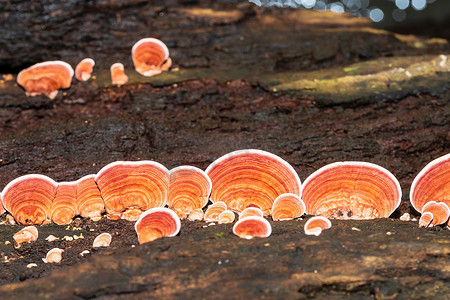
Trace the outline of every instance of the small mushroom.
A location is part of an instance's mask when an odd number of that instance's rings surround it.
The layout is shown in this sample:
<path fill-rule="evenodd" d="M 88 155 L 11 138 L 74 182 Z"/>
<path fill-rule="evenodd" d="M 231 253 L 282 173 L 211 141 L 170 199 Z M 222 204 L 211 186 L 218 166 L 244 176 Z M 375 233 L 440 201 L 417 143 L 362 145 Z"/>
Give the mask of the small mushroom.
<path fill-rule="evenodd" d="M 134 44 L 132 48 L 132 58 L 134 66 L 137 72 L 144 76 L 148 77 L 160 74 L 161 72 L 166 71 L 171 67 L 172 61 L 169 57 L 169 51 L 166 45 L 161 41 L 155 38 L 143 38 Z"/>
<path fill-rule="evenodd" d="M 43 263 L 57 263 L 61 262 L 62 258 L 62 252 L 64 251 L 58 248 L 54 248 L 49 251 L 48 252 L 45 258 L 43 258 L 41 259 L 45 262 Z"/>
<path fill-rule="evenodd" d="M 19 248 L 22 243 L 28 243 L 36 241 L 38 237 L 38 231 L 36 227 L 34 226 L 28 226 L 23 228 L 15 234 L 14 234 L 13 238 L 18 245 Z"/>
<path fill-rule="evenodd" d="M 219 201 L 208 206 L 208 207 L 204 215 L 204 220 L 207 222 L 217 222 L 220 214 L 221 213 L 227 209 L 226 203 Z"/>
<path fill-rule="evenodd" d="M 141 244 L 156 240 L 157 239 L 163 237 L 172 237 L 178 234 L 181 227 L 181 223 L 179 218 L 176 213 L 172 210 L 167 208 L 161 207 L 156 207 L 148 210 L 141 214 L 139 218 L 135 224 L 135 230 L 138 236 L 139 243 Z"/>
<path fill-rule="evenodd" d="M 124 69 L 124 65 L 121 63 L 116 63 L 112 65 L 111 65 L 110 69 L 111 75 L 112 84 L 117 85 L 123 85 L 127 83 L 128 81 L 128 76 L 125 74 Z"/>
<path fill-rule="evenodd" d="M 446 203 L 443 202 L 429 201 L 422 208 L 422 214 L 428 212 L 432 214 L 432 218 L 431 223 L 434 226 L 439 225 L 446 223 L 450 216 L 450 210 Z M 420 219 L 419 221 L 419 227 L 422 227 L 420 223 Z M 424 227 L 427 227 L 430 223 L 429 223 Z M 425 218 L 426 221 L 429 218 Z M 424 225 L 424 221 L 422 221 L 422 225 L 423 223 Z M 421 219 L 422 220 L 422 216 Z"/>
<path fill-rule="evenodd" d="M 204 216 L 204 214 L 203 210 L 199 208 L 200 209 L 195 209 L 190 212 L 188 218 L 189 221 L 202 221 Z"/>
<path fill-rule="evenodd" d="M 95 221 L 100 220 L 102 214 L 105 210 L 105 206 L 99 189 L 96 184 L 94 179 L 96 175 L 92 174 L 83 177 L 77 180 L 77 209 L 80 215 L 85 218 L 89 218 Z"/>
<path fill-rule="evenodd" d="M 304 214 L 306 209 L 303 201 L 298 195 L 290 193 L 286 193 L 277 197 L 274 202 L 272 208 L 271 212 L 273 220 L 289 220 L 300 217 Z"/>
<path fill-rule="evenodd" d="M 47 176 L 35 174 L 31 174 L 16 178 L 7 184 L 1 195 L 2 202 L 7 211 L 12 214 L 17 223 L 24 225 L 37 225 L 49 223 L 51 219 L 51 215 L 50 212 L 53 200 L 55 197 L 58 184 L 53 180 Z"/>
<path fill-rule="evenodd" d="M 279 157 L 271 153 L 265 151 L 252 149 L 240 150 L 229 153 L 215 160 L 205 171 L 209 176 L 212 182 L 212 192 L 210 197 L 212 202 L 222 201 L 226 203 L 227 207 L 232 210 L 239 213 L 248 207 L 254 206 L 258 207 L 263 211 L 264 215 L 269 215 L 274 201 L 279 195 L 286 193 L 292 193 L 300 195 L 300 190 L 301 182 L 296 172 L 291 165 Z"/>
<path fill-rule="evenodd" d="M 431 223 L 433 219 L 433 214 L 430 212 L 423 212 L 419 220 L 419 227 L 423 227 L 434 226 Z"/>
<path fill-rule="evenodd" d="M 316 236 L 320 235 L 322 231 L 331 228 L 332 224 L 331 224 L 330 220 L 322 216 L 315 216 L 311 218 L 305 223 L 304 228 L 305 234 L 310 235 L 316 235 Z"/>
<path fill-rule="evenodd" d="M 137 220 L 142 212 L 155 207 L 162 207 L 166 204 L 169 184 L 169 171 L 162 164 L 152 161 L 139 161 L 135 162 L 127 161 L 117 161 L 102 168 L 97 174 L 95 179 L 102 196 L 108 218 L 115 220 L 121 218 L 132 221 Z"/>
<path fill-rule="evenodd" d="M 77 195 L 77 189 L 76 182 L 62 182 L 58 184 L 55 197 L 52 203 L 51 210 L 51 218 L 53 222 L 59 225 L 66 225 L 71 223 L 73 218 L 78 214 L 77 203 L 76 199 Z"/>
<path fill-rule="evenodd" d="M 85 58 L 79 62 L 75 69 L 75 77 L 80 81 L 85 81 L 89 80 L 93 71 L 93 69 L 95 65 L 95 61 L 91 58 Z"/>
<path fill-rule="evenodd" d="M 235 218 L 235 215 L 233 211 L 229 210 L 226 210 L 219 214 L 218 219 L 218 223 L 221 224 L 225 224 L 234 222 Z"/>
<path fill-rule="evenodd" d="M 254 237 L 258 237 L 263 238 L 270 236 L 272 231 L 272 228 L 270 224 L 264 217 L 254 216 L 249 216 L 244 218 L 237 221 L 233 227 L 233 233 L 241 238 L 250 239 Z"/>
<path fill-rule="evenodd" d="M 104 247 L 109 247 L 109 246 L 111 242 L 112 238 L 111 234 L 107 233 L 102 233 L 95 238 L 93 242 L 93 248 Z"/>
<path fill-rule="evenodd" d="M 239 215 L 239 220 L 240 220 L 246 217 L 253 216 L 258 216 L 263 217 L 264 213 L 263 212 L 260 208 L 254 207 L 246 207 Z"/>
<path fill-rule="evenodd" d="M 191 166 L 180 166 L 171 170 L 170 171 L 170 179 L 167 205 L 178 214 L 180 218 L 185 218 L 193 209 L 201 209 L 207 204 L 209 195 L 210 195 L 212 186 L 211 181 L 206 173 L 201 169 Z"/>
<path fill-rule="evenodd" d="M 46 62 L 38 63 L 20 72 L 17 77 L 17 83 L 25 89 L 27 96 L 34 96 L 43 94 L 53 100 L 56 96 L 59 89 L 65 89 L 70 87 L 74 72 L 72 68 L 68 63 L 61 61 L 48 61 Z"/>

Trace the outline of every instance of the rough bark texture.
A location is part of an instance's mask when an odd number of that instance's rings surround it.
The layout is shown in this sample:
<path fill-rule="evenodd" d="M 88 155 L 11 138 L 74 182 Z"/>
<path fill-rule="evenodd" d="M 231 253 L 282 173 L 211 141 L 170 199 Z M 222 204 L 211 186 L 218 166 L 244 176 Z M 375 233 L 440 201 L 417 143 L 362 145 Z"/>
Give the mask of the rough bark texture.
<path fill-rule="evenodd" d="M 156 160 L 169 168 L 188 163 L 204 169 L 214 160 L 227 152 L 247 148 L 258 148 L 277 154 L 293 165 L 302 180 L 324 164 L 345 160 L 360 160 L 376 163 L 390 170 L 401 182 L 404 201 L 392 217 L 397 218 L 404 212 L 415 213 L 409 204 L 409 188 L 414 177 L 430 160 L 448 153 L 450 146 L 449 46 L 446 40 L 400 35 L 373 28 L 370 22 L 345 15 L 307 11 L 260 9 L 246 3 L 226 4 L 215 1 L 4 1 L 0 3 L 0 73 L 17 73 L 20 69 L 44 60 L 63 59 L 73 66 L 86 56 L 96 59 L 94 78 L 86 83 L 74 80 L 71 88 L 62 92 L 52 101 L 43 96 L 26 97 L 23 90 L 7 77 L 0 81 L 0 188 L 19 175 L 41 173 L 60 181 L 74 180 L 97 171 L 106 164 L 118 160 Z M 35 295 L 58 298 L 128 297 L 132 294 L 144 297 L 224 297 L 225 293 L 236 298 L 251 296 L 275 298 L 330 297 L 340 298 L 350 295 L 383 299 L 441 297 L 449 294 L 449 231 L 418 230 L 417 224 L 388 219 L 363 222 L 334 222 L 332 228 L 317 238 L 304 236 L 302 229 L 303 221 L 277 222 L 269 239 L 241 240 L 231 235 L 230 225 L 202 228 L 203 223 L 183 224 L 180 236 L 133 248 L 128 247 L 137 243 L 131 224 L 121 226 L 121 232 L 131 231 L 132 239 L 107 251 L 100 251 L 83 263 L 73 260 L 74 266 L 42 266 L 46 271 L 34 276 L 44 278 L 12 284 L 21 275 L 3 276 L 2 296 L 20 298 Z M 133 71 L 130 50 L 135 41 L 150 36 L 160 38 L 168 45 L 174 64 L 172 70 L 156 77 L 144 78 Z M 111 86 L 108 67 L 115 62 L 123 62 L 131 83 L 121 87 Z M 17 257 L 13 265 L 26 270 L 18 252 L 11 245 L 0 247 L 3 254 Z M 18 228 L 1 225 L 0 241 L 4 244 Z M 103 230 L 114 229 L 113 221 L 103 221 Z M 62 234 L 63 227 L 44 227 Z M 11 272 L 11 268 L 2 264 L 0 272 Z M 60 247 L 76 247 L 76 241 Z"/>

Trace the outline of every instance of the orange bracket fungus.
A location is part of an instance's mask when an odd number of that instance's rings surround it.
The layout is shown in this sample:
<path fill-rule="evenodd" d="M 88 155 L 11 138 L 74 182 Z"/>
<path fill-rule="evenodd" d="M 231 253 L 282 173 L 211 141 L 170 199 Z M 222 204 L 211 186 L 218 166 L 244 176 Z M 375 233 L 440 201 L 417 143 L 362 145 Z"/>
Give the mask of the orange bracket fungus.
<path fill-rule="evenodd" d="M 314 172 L 304 182 L 302 189 L 302 198 L 305 204 L 307 214 L 320 215 L 330 218 L 347 219 L 368 219 L 388 217 L 399 206 L 401 199 L 401 189 L 398 180 L 387 170 L 375 164 L 363 162 L 350 162 L 338 162 L 327 165 Z"/>
<path fill-rule="evenodd" d="M 447 154 L 432 161 L 425 166 L 414 179 L 410 191 L 410 201 L 412 205 L 417 211 L 422 213 L 424 205 L 428 202 L 433 201 L 446 203 L 450 208 L 450 154 Z"/>
<path fill-rule="evenodd" d="M 419 221 L 419 227 L 428 227 L 430 224 L 434 226 L 444 224 L 449 219 L 450 215 L 450 210 L 446 203 L 443 202 L 429 201 L 422 208 L 422 215 Z M 429 218 L 428 212 L 432 215 L 430 222 L 428 222 Z M 425 213 L 428 216 L 424 216 Z"/>
<path fill-rule="evenodd" d="M 249 149 L 235 151 L 225 155 L 214 161 L 206 170 L 213 184 L 212 192 L 210 197 L 212 202 L 223 201 L 232 210 L 239 213 L 248 207 L 257 207 L 261 209 L 265 216 L 269 214 L 275 199 L 280 195 L 286 193 L 293 193 L 300 196 L 301 183 L 297 174 L 291 165 L 276 155 L 260 150 Z"/>
<path fill-rule="evenodd" d="M 62 252 L 64 251 L 58 248 L 54 248 L 47 252 L 46 258 L 43 258 L 41 259 L 45 262 L 43 263 L 57 263 L 61 262 L 62 258 Z"/>
<path fill-rule="evenodd" d="M 78 64 L 75 69 L 75 77 L 80 81 L 85 81 L 89 80 L 93 71 L 93 69 L 95 65 L 95 61 L 91 58 L 86 58 L 81 61 Z"/>
<path fill-rule="evenodd" d="M 229 210 L 226 210 L 219 214 L 218 219 L 218 223 L 221 224 L 225 224 L 234 222 L 235 218 L 235 215 L 233 211 Z"/>
<path fill-rule="evenodd" d="M 102 168 L 97 174 L 95 179 L 104 201 L 106 211 L 109 218 L 115 220 L 121 218 L 132 221 L 137 220 L 142 212 L 155 207 L 162 207 L 166 204 L 169 184 L 169 171 L 162 164 L 152 161 L 139 161 L 135 162 L 125 161 L 117 161 Z"/>
<path fill-rule="evenodd" d="M 95 238 L 93 242 L 93 248 L 104 247 L 109 247 L 110 244 L 112 240 L 112 238 L 111 234 L 107 233 L 102 233 Z"/>
<path fill-rule="evenodd" d="M 132 58 L 134 66 L 137 72 L 144 76 L 148 77 L 160 74 L 161 72 L 166 71 L 171 67 L 173 61 L 169 57 L 169 51 L 166 45 L 161 41 L 155 38 L 144 38 L 135 43 L 135 44 L 132 48 Z"/>
<path fill-rule="evenodd" d="M 271 212 L 273 220 L 288 220 L 296 218 L 301 216 L 305 213 L 306 209 L 305 205 L 303 201 L 298 195 L 290 193 L 286 193 L 281 195 L 276 198 L 273 204 Z"/>
<path fill-rule="evenodd" d="M 207 222 L 214 222 L 218 221 L 219 216 L 223 211 L 227 210 L 227 207 L 225 203 L 220 201 L 217 202 L 210 205 L 209 205 L 204 215 L 204 220 Z"/>
<path fill-rule="evenodd" d="M 202 221 L 204 216 L 204 213 L 202 209 L 194 209 L 189 213 L 188 218 L 189 221 Z"/>
<path fill-rule="evenodd" d="M 18 245 L 19 248 L 22 243 L 29 243 L 37 240 L 38 236 L 38 231 L 36 227 L 34 226 L 29 226 L 25 227 L 15 234 L 14 234 L 13 238 Z"/>
<path fill-rule="evenodd" d="M 92 174 L 83 177 L 77 180 L 77 209 L 79 213 L 82 217 L 87 217 L 95 221 L 100 220 L 102 214 L 105 210 L 104 202 L 101 196 L 100 191 L 97 186 L 94 179 L 96 175 Z"/>
<path fill-rule="evenodd" d="M 311 218 L 305 223 L 304 228 L 305 234 L 310 235 L 316 235 L 316 236 L 320 235 L 322 231 L 331 228 L 332 225 L 329 219 L 326 218 L 321 216 L 315 216 Z"/>
<path fill-rule="evenodd" d="M 256 207 L 246 207 L 239 215 L 239 220 L 245 218 L 245 217 L 254 216 L 258 216 L 263 217 L 264 215 L 263 211 L 260 209 Z"/>
<path fill-rule="evenodd" d="M 128 81 L 128 76 L 125 74 L 124 69 L 124 65 L 121 63 L 116 63 L 112 65 L 111 65 L 110 69 L 112 84 L 117 85 L 123 85 L 127 83 Z"/>
<path fill-rule="evenodd" d="M 72 68 L 68 63 L 61 61 L 48 61 L 46 62 L 38 63 L 20 72 L 17 77 L 17 83 L 25 89 L 27 96 L 34 96 L 43 94 L 53 100 L 56 96 L 59 89 L 65 89 L 70 87 L 74 72 Z"/>
<path fill-rule="evenodd" d="M 50 210 L 55 196 L 58 184 L 53 180 L 47 176 L 35 174 L 31 174 L 19 177 L 7 184 L 2 193 L 1 198 L 4 207 L 14 218 L 19 224 L 26 225 L 37 225 L 49 223 L 51 220 Z"/>
<path fill-rule="evenodd" d="M 135 230 L 138 236 L 139 243 L 141 244 L 152 241 L 162 237 L 172 237 L 178 234 L 181 227 L 181 223 L 179 218 L 175 212 L 170 209 L 161 207 L 156 207 L 148 210 L 141 214 L 141 215 L 135 224 Z"/>
<path fill-rule="evenodd" d="M 0 200 L 0 216 L 4 213 L 6 212 L 6 210 Z M 0 194 L 0 198 L 1 200 L 1 192 Z"/>
<path fill-rule="evenodd" d="M 53 222 L 59 225 L 65 225 L 71 223 L 73 218 L 78 214 L 77 203 L 76 199 L 77 195 L 77 189 L 76 182 L 62 182 L 58 184 L 55 197 L 52 203 L 51 210 L 51 218 Z"/>
<path fill-rule="evenodd" d="M 264 217 L 254 216 L 248 216 L 237 221 L 233 227 L 233 233 L 241 238 L 250 239 L 254 237 L 258 237 L 263 238 L 270 236 L 272 231 L 272 228 L 270 224 Z"/>
<path fill-rule="evenodd" d="M 212 184 L 207 174 L 202 170 L 198 168 L 190 166 L 181 166 L 170 170 L 170 179 L 168 195 L 168 206 L 177 213 L 180 218 L 185 218 L 192 210 L 202 208 L 207 204 L 209 196 L 211 192 Z"/>

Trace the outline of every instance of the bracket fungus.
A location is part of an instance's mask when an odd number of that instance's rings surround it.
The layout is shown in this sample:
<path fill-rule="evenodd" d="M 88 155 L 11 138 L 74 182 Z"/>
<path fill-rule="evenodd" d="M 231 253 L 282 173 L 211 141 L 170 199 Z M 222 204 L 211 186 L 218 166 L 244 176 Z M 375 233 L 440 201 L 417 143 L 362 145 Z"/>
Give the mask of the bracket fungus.
<path fill-rule="evenodd" d="M 214 222 L 218 221 L 219 216 L 223 211 L 227 210 L 227 206 L 224 202 L 218 201 L 208 206 L 207 210 L 205 212 L 204 216 L 204 220 L 207 222 Z"/>
<path fill-rule="evenodd" d="M 419 221 L 419 227 L 427 227 L 430 225 L 434 226 L 444 224 L 449 219 L 450 215 L 450 210 L 446 203 L 443 202 L 429 201 L 422 208 L 422 215 Z M 431 213 L 431 221 L 429 215 Z"/>
<path fill-rule="evenodd" d="M 28 226 L 23 228 L 15 234 L 14 235 L 13 237 L 19 248 L 22 243 L 28 243 L 36 241 L 38 238 L 38 231 L 36 227 L 34 226 Z"/>
<path fill-rule="evenodd" d="M 47 62 L 38 63 L 20 72 L 17 77 L 17 83 L 25 89 L 27 96 L 34 96 L 43 94 L 53 100 L 56 96 L 59 89 L 65 89 L 70 87 L 74 72 L 72 68 L 68 63 L 61 61 L 45 61 Z"/>
<path fill-rule="evenodd" d="M 259 208 L 255 207 L 247 207 L 240 213 L 239 214 L 239 220 L 244 218 L 247 217 L 252 216 L 256 216 L 263 217 L 264 215 L 263 211 Z"/>
<path fill-rule="evenodd" d="M 315 216 L 311 218 L 305 223 L 304 228 L 305 234 L 310 235 L 316 235 L 316 236 L 320 235 L 322 231 L 331 228 L 332 225 L 330 220 L 322 216 Z"/>
<path fill-rule="evenodd" d="M 95 238 L 93 242 L 93 248 L 104 247 L 109 247 L 110 244 L 112 240 L 112 238 L 111 234 L 107 233 L 102 233 Z"/>
<path fill-rule="evenodd" d="M 120 218 L 132 221 L 137 220 L 142 212 L 155 207 L 162 207 L 166 204 L 168 191 L 169 179 L 169 171 L 162 164 L 152 161 L 138 161 L 134 162 L 128 161 L 118 161 L 109 164 L 102 168 L 96 175 L 95 180 L 103 198 L 108 218 L 115 220 Z"/>
<path fill-rule="evenodd" d="M 194 209 L 189 213 L 188 218 L 189 221 L 202 221 L 204 217 L 204 213 L 202 209 Z"/>
<path fill-rule="evenodd" d="M 137 72 L 144 76 L 148 77 L 160 74 L 161 72 L 166 71 L 171 67 L 173 61 L 169 57 L 169 51 L 166 45 L 161 41 L 155 38 L 143 38 L 134 44 L 132 48 L 132 58 L 134 66 Z"/>
<path fill-rule="evenodd" d="M 50 223 L 51 219 L 50 210 L 55 197 L 58 184 L 53 180 L 47 176 L 36 174 L 31 174 L 19 177 L 8 183 L 1 194 L 1 200 L 6 210 L 13 216 L 17 223 L 24 225 L 37 225 Z"/>
<path fill-rule="evenodd" d="M 45 259 L 44 257 L 41 259 L 45 262 L 43 263 L 57 263 L 61 262 L 62 258 L 62 252 L 64 251 L 58 248 L 54 248 L 47 252 Z"/>
<path fill-rule="evenodd" d="M 1 201 L 0 202 L 0 217 L 4 212 L 5 214 L 6 210 L 3 205 Z M 1 192 L 0 194 L 0 200 L 1 198 Z"/>
<path fill-rule="evenodd" d="M 271 212 L 272 218 L 274 220 L 288 220 L 300 217 L 305 213 L 306 209 L 305 205 L 302 199 L 298 195 L 290 193 L 286 193 L 281 195 L 276 198 L 273 204 Z"/>
<path fill-rule="evenodd" d="M 432 161 L 425 166 L 414 179 L 410 191 L 410 201 L 413 207 L 419 212 L 423 213 L 423 208 L 427 203 L 433 201 L 446 203 L 450 208 L 450 154 L 447 154 Z"/>
<path fill-rule="evenodd" d="M 77 203 L 76 196 L 77 198 L 77 187 L 76 182 L 62 182 L 58 184 L 55 197 L 52 203 L 50 212 L 52 221 L 59 225 L 66 225 L 71 223 L 73 218 L 78 214 Z"/>
<path fill-rule="evenodd" d="M 222 201 L 226 203 L 227 207 L 238 213 L 251 206 L 259 207 L 263 211 L 264 215 L 269 215 L 273 202 L 279 195 L 286 193 L 293 193 L 300 196 L 301 182 L 296 172 L 291 165 L 279 157 L 266 151 L 251 149 L 235 151 L 225 155 L 214 161 L 206 170 L 212 182 L 213 186 L 212 192 L 210 197 L 212 202 Z"/>
<path fill-rule="evenodd" d="M 95 65 L 95 61 L 91 58 L 85 58 L 78 63 L 75 69 L 75 77 L 80 81 L 86 81 L 90 79 Z"/>
<path fill-rule="evenodd" d="M 141 214 L 141 215 L 135 224 L 135 230 L 138 236 L 139 243 L 142 244 L 148 242 L 150 242 L 162 237 L 172 237 L 178 234 L 181 227 L 181 223 L 179 218 L 176 213 L 172 210 L 167 208 L 160 207 L 156 207 L 148 210 Z"/>
<path fill-rule="evenodd" d="M 226 210 L 219 214 L 218 219 L 218 223 L 221 224 L 225 224 L 234 222 L 235 218 L 235 214 L 233 211 L 229 210 Z"/>
<path fill-rule="evenodd" d="M 123 85 L 127 83 L 128 81 L 128 76 L 125 74 L 124 69 L 124 65 L 121 63 L 114 63 L 110 68 L 111 78 L 112 84 L 117 85 Z"/>
<path fill-rule="evenodd" d="M 168 206 L 177 213 L 180 218 L 185 218 L 192 210 L 202 208 L 208 203 L 210 193 L 211 193 L 212 184 L 207 174 L 201 169 L 191 166 L 181 166 L 170 170 L 170 176 L 168 195 Z"/>
<path fill-rule="evenodd" d="M 254 216 L 248 216 L 237 221 L 233 227 L 233 233 L 241 238 L 250 239 L 254 237 L 258 237 L 263 238 L 270 236 L 272 231 L 272 228 L 270 224 L 264 217 Z"/>
<path fill-rule="evenodd" d="M 387 170 L 375 164 L 364 162 L 357 162 L 349 161 L 347 162 L 338 162 L 327 165 L 319 169 L 310 175 L 304 182 L 302 189 L 302 197 L 308 214 L 325 216 L 329 218 L 346 219 L 368 219 L 389 217 L 394 210 L 399 206 L 401 199 L 401 189 L 398 180 Z"/>
<path fill-rule="evenodd" d="M 100 220 L 102 214 L 105 210 L 105 206 L 99 190 L 95 181 L 95 174 L 91 174 L 83 177 L 77 180 L 77 209 L 79 213 L 82 217 L 87 217 L 95 221 Z"/>

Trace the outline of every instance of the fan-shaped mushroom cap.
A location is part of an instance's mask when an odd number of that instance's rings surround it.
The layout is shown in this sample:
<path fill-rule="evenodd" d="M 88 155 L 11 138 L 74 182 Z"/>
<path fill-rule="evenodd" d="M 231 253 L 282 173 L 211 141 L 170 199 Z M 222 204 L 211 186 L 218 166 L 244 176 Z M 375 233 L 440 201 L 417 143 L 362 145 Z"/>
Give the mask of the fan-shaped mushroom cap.
<path fill-rule="evenodd" d="M 419 220 L 419 227 L 426 227 L 430 226 L 433 219 L 433 214 L 430 212 L 423 212 Z"/>
<path fill-rule="evenodd" d="M 210 205 L 209 205 L 204 215 L 204 220 L 207 222 L 214 222 L 218 221 L 219 214 L 228 209 L 225 203 L 220 201 L 219 201 Z"/>
<path fill-rule="evenodd" d="M 414 179 L 410 191 L 410 202 L 417 211 L 423 212 L 423 207 L 428 201 L 445 202 L 450 208 L 450 154 L 447 154 L 432 161 L 425 166 Z"/>
<path fill-rule="evenodd" d="M 259 208 L 255 207 L 247 207 L 240 213 L 239 214 L 239 220 L 245 218 L 245 217 L 254 216 L 258 216 L 263 217 L 264 215 L 263 211 Z"/>
<path fill-rule="evenodd" d="M 34 226 L 28 226 L 23 228 L 15 234 L 14 234 L 13 238 L 19 246 L 23 243 L 27 242 L 28 243 L 32 242 L 37 240 L 38 236 L 38 231 L 36 227 Z"/>
<path fill-rule="evenodd" d="M 290 193 L 286 193 L 281 195 L 276 198 L 273 204 L 271 213 L 273 220 L 288 220 L 296 218 L 301 216 L 305 213 L 306 209 L 305 205 L 303 201 L 298 195 Z"/>
<path fill-rule="evenodd" d="M 168 206 L 175 211 L 180 218 L 184 218 L 194 209 L 202 208 L 207 204 L 209 196 L 211 192 L 212 183 L 207 174 L 202 170 L 198 168 L 190 166 L 181 166 L 170 170 L 170 179 L 168 195 Z"/>
<path fill-rule="evenodd" d="M 135 230 L 138 236 L 138 239 L 140 244 L 152 241 L 162 237 L 171 237 L 177 235 L 181 227 L 181 223 L 179 218 L 175 212 L 170 209 L 161 207 L 155 207 L 157 208 L 152 208 L 141 214 L 141 215 L 135 224 Z"/>
<path fill-rule="evenodd" d="M 233 227 L 233 233 L 241 238 L 250 239 L 254 237 L 260 237 L 262 238 L 270 236 L 272 231 L 272 228 L 270 224 L 264 217 L 254 216 L 249 216 L 244 218 L 237 221 Z"/>
<path fill-rule="evenodd" d="M 83 177 L 77 180 L 77 209 L 80 215 L 85 218 L 89 217 L 94 221 L 100 220 L 102 214 L 105 210 L 105 206 L 99 190 L 95 181 L 95 174 L 91 174 Z"/>
<path fill-rule="evenodd" d="M 446 203 L 443 202 L 429 201 L 422 207 L 422 211 L 423 213 L 428 212 L 432 213 L 433 216 L 431 224 L 433 225 L 437 225 L 444 224 L 449 219 L 450 215 L 450 210 Z"/>
<path fill-rule="evenodd" d="M 123 218 L 132 221 L 137 220 L 142 212 L 154 207 L 161 207 L 165 205 L 167 201 L 168 188 L 169 182 L 169 171 L 162 164 L 152 161 L 139 161 L 135 162 L 125 161 L 119 161 L 107 165 L 99 171 L 95 178 L 95 180 L 100 190 L 108 217 L 111 219 Z"/>
<path fill-rule="evenodd" d="M 218 219 L 218 223 L 221 224 L 225 224 L 234 222 L 235 218 L 235 214 L 233 211 L 229 210 L 226 210 L 219 214 Z"/>
<path fill-rule="evenodd" d="M 53 222 L 59 225 L 65 225 L 71 223 L 73 218 L 78 214 L 77 203 L 77 187 L 76 182 L 62 182 L 58 184 L 55 197 L 52 203 L 51 210 L 51 218 Z"/>
<path fill-rule="evenodd" d="M 171 59 L 169 57 L 169 51 L 166 45 L 161 41 L 155 38 L 144 38 L 135 43 L 135 44 L 132 48 L 132 58 L 136 71 L 142 75 L 148 77 L 159 74 L 163 71 L 167 71 L 170 67 L 172 63 Z"/>
<path fill-rule="evenodd" d="M 128 81 L 128 76 L 125 74 L 124 69 L 124 65 L 121 63 L 116 63 L 112 65 L 111 65 L 110 69 L 112 84 L 119 85 L 123 85 L 127 83 Z"/>
<path fill-rule="evenodd" d="M 61 61 L 48 61 L 46 62 L 38 63 L 20 72 L 17 77 L 17 83 L 23 87 L 26 91 L 27 96 L 33 96 L 43 94 L 47 96 L 51 99 L 55 98 L 59 89 L 65 89 L 70 87 L 74 72 L 72 68 L 68 63 Z"/>
<path fill-rule="evenodd" d="M 306 206 L 306 213 L 314 215 L 320 215 L 331 218 L 349 219 L 367 219 L 388 217 L 399 205 L 401 200 L 401 189 L 398 180 L 387 170 L 375 164 L 363 162 L 350 162 L 338 162 L 327 165 L 314 172 L 304 182 L 302 189 L 302 198 Z"/>
<path fill-rule="evenodd" d="M 316 236 L 320 235 L 323 230 L 331 228 L 332 224 L 331 224 L 330 220 L 322 216 L 315 216 L 311 218 L 305 223 L 304 228 L 305 234 L 310 235 L 316 235 Z"/>
<path fill-rule="evenodd" d="M 5 214 L 6 210 L 3 206 L 2 202 L 0 201 L 0 217 L 4 212 Z M 1 201 L 1 192 L 0 194 L 0 199 Z"/>
<path fill-rule="evenodd" d="M 107 233 L 102 233 L 95 238 L 93 242 L 93 248 L 103 247 L 107 247 L 110 245 L 112 238 L 111 234 Z"/>
<path fill-rule="evenodd" d="M 221 157 L 212 163 L 206 170 L 212 182 L 213 186 L 211 196 L 211 202 L 224 201 L 230 209 L 238 213 L 248 207 L 253 206 L 259 207 L 265 215 L 269 214 L 274 200 L 280 195 L 286 193 L 292 193 L 300 195 L 301 182 L 296 172 L 286 161 L 275 155 L 265 151 L 259 150 L 250 149 L 234 151 Z"/>
<path fill-rule="evenodd" d="M 90 78 L 93 71 L 93 69 L 95 65 L 95 61 L 91 58 L 85 58 L 79 62 L 75 69 L 75 76 L 78 80 L 82 81 L 86 81 Z"/>
<path fill-rule="evenodd" d="M 47 176 L 35 174 L 30 174 L 12 180 L 3 190 L 1 197 L 3 205 L 8 212 L 10 212 L 18 223 L 24 225 L 39 225 L 45 223 L 49 223 L 51 219 L 50 211 L 53 200 L 55 197 L 57 187 L 57 183 Z"/>
<path fill-rule="evenodd" d="M 202 221 L 204 216 L 204 213 L 202 209 L 194 209 L 189 213 L 188 220 L 191 221 Z"/>
<path fill-rule="evenodd" d="M 41 259 L 46 263 L 57 263 L 61 262 L 62 258 L 62 250 L 58 248 L 54 248 L 47 252 L 46 258 Z"/>

